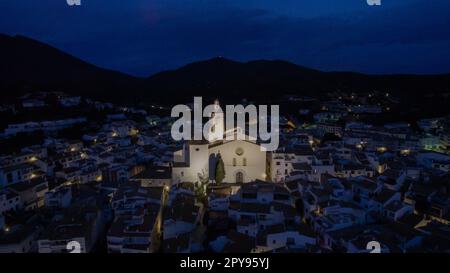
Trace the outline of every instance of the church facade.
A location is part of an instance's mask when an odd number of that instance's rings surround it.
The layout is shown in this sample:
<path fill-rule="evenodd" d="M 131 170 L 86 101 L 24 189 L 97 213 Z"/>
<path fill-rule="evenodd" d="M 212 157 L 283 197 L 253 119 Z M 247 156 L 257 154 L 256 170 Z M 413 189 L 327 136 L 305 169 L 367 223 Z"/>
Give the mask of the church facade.
<path fill-rule="evenodd" d="M 174 153 L 174 161 L 172 169 L 172 183 L 189 182 L 197 182 L 203 179 L 207 179 L 210 181 L 215 181 L 215 172 L 219 156 L 224 163 L 225 177 L 222 182 L 235 183 L 243 183 L 257 180 L 266 180 L 266 152 L 261 150 L 259 145 L 255 141 L 247 140 L 222 140 L 213 142 L 203 141 L 187 141 L 182 149 Z"/>
<path fill-rule="evenodd" d="M 227 131 L 224 130 L 224 121 L 219 119 L 214 119 L 213 115 L 212 123 L 208 140 L 193 140 L 185 142 L 182 149 L 174 152 L 172 171 L 172 184 L 184 182 L 194 182 L 205 181 L 214 182 L 216 174 L 216 167 L 220 157 L 224 164 L 225 176 L 222 182 L 227 183 L 243 183 L 258 180 L 265 180 L 268 178 L 266 166 L 268 166 L 267 161 L 267 152 L 262 150 L 255 138 L 251 137 L 238 127 Z M 217 138 L 215 132 L 224 132 L 224 137 L 220 139 Z M 225 136 L 230 133 L 234 134 L 233 140 L 226 140 Z M 214 104 L 217 108 L 220 105 L 217 99 Z M 238 135 L 243 136 L 238 139 Z"/>

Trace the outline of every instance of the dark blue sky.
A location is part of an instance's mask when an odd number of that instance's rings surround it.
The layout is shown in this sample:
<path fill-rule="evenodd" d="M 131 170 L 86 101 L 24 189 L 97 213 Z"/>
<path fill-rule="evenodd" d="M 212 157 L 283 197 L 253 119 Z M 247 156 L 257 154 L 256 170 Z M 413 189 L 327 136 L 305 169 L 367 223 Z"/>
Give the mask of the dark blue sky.
<path fill-rule="evenodd" d="M 96 65 L 140 76 L 146 76 L 161 70 L 172 69 L 190 62 L 220 56 L 243 61 L 258 59 L 285 59 L 301 65 L 324 70 L 355 71 L 369 73 L 450 73 L 450 0 L 382 0 L 382 7 L 369 7 L 364 0 L 82 0 L 81 7 L 69 7 L 64 0 L 0 0 L 0 33 L 24 35 L 50 44 Z"/>

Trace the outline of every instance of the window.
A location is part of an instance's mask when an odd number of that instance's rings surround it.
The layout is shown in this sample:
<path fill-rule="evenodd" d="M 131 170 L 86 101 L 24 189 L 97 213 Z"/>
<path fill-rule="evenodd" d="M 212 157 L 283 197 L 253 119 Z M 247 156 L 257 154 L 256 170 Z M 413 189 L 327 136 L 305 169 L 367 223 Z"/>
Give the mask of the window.
<path fill-rule="evenodd" d="M 240 147 L 236 149 L 235 152 L 238 156 L 240 156 L 244 154 L 244 150 Z"/>
<path fill-rule="evenodd" d="M 236 158 L 233 158 L 233 164 L 232 162 L 233 166 L 236 166 L 237 165 L 236 161 L 237 163 Z"/>
<path fill-rule="evenodd" d="M 181 176 L 183 177 L 184 176 L 184 172 L 181 172 Z"/>
<path fill-rule="evenodd" d="M 243 173 L 239 171 L 239 172 L 236 173 L 236 183 L 243 183 L 244 181 L 244 177 Z"/>
<path fill-rule="evenodd" d="M 281 162 L 277 161 L 276 164 L 277 166 L 281 165 Z"/>
<path fill-rule="evenodd" d="M 243 161 L 243 166 L 247 166 L 247 160 L 244 156 Z"/>

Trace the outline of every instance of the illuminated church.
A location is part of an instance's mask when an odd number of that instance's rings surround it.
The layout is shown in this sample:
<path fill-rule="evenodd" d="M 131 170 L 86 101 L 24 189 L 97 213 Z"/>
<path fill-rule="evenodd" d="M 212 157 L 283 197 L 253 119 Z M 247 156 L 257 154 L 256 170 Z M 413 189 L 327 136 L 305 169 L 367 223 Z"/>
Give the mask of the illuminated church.
<path fill-rule="evenodd" d="M 185 142 L 182 149 L 174 152 L 174 159 L 172 171 L 172 183 L 189 182 L 197 182 L 201 180 L 207 179 L 211 182 L 215 180 L 215 170 L 220 156 L 224 164 L 225 176 L 222 183 L 241 183 L 250 182 L 257 179 L 262 180 L 266 180 L 266 151 L 261 150 L 255 139 L 251 139 L 248 135 L 245 135 L 245 140 L 237 140 L 237 136 L 232 140 L 208 138 L 210 140 L 194 140 Z M 211 128 L 212 131 L 217 130 L 220 132 L 230 133 L 224 130 L 224 122 L 215 122 Z M 242 132 L 240 127 L 232 130 L 235 134 Z M 214 105 L 219 105 L 217 100 Z"/>

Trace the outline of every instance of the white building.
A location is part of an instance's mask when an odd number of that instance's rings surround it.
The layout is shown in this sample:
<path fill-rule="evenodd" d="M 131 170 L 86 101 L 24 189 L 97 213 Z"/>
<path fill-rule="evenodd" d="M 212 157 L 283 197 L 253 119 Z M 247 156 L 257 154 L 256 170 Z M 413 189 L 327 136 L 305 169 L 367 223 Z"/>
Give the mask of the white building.
<path fill-rule="evenodd" d="M 22 202 L 20 196 L 16 193 L 8 190 L 4 190 L 0 192 L 0 215 L 1 215 L 5 212 L 13 210 L 17 210 L 21 208 L 22 208 Z"/>
<path fill-rule="evenodd" d="M 45 195 L 45 206 L 48 208 L 67 208 L 70 206 L 72 199 L 72 192 L 71 187 L 64 187 L 62 188 L 57 189 L 47 192 Z"/>
<path fill-rule="evenodd" d="M 86 118 L 73 118 L 71 119 L 57 120 L 49 121 L 33 122 L 29 122 L 17 124 L 10 124 L 4 131 L 4 135 L 8 136 L 15 135 L 19 133 L 27 133 L 40 130 L 45 131 L 51 131 L 58 130 L 70 127 L 74 125 L 86 122 Z"/>
<path fill-rule="evenodd" d="M 87 253 L 91 251 L 100 234 L 103 227 L 102 216 L 98 209 L 87 207 L 76 208 L 72 211 L 65 211 L 64 214 L 56 215 L 51 223 L 44 232 L 38 241 L 38 253 L 65 253 L 73 251 L 72 244 L 76 245 L 80 248 L 75 250 L 81 253 Z"/>
<path fill-rule="evenodd" d="M 261 150 L 259 145 L 246 136 L 246 140 L 221 140 L 213 142 L 203 141 L 192 141 L 186 142 L 182 150 L 174 152 L 174 160 L 172 172 L 172 179 L 173 183 L 188 182 L 196 182 L 200 180 L 200 177 L 206 177 L 210 180 L 215 180 L 215 170 L 219 157 L 223 160 L 225 172 L 225 177 L 223 182 L 236 183 L 248 182 L 258 180 L 266 180 L 266 152 Z"/>
<path fill-rule="evenodd" d="M 11 166 L 7 166 L 0 168 L 0 187 L 2 187 L 30 180 L 30 179 L 35 178 L 37 174 L 35 172 L 39 169 L 32 164 L 28 163 L 22 163 L 15 165 Z"/>

